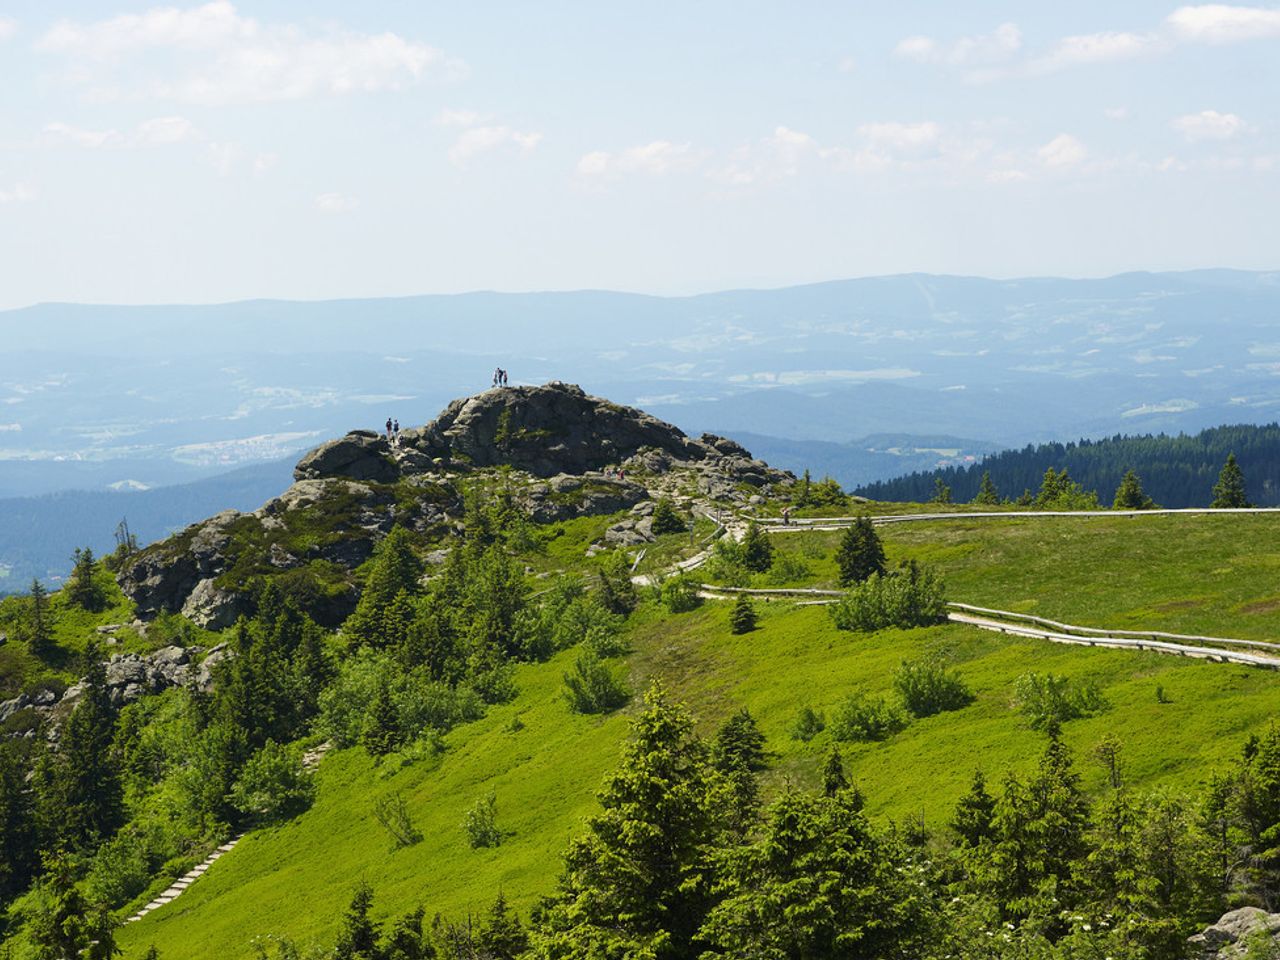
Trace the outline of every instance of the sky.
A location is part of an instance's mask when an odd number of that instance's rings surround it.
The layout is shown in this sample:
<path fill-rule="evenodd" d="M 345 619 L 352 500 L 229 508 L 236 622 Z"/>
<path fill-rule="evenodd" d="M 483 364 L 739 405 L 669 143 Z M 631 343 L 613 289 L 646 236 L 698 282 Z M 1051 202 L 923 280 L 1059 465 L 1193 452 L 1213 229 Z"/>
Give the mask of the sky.
<path fill-rule="evenodd" d="M 1165 2 L 834 2 L 727 0 L 667 3 L 272 0 L 183 4 L 0 1 L 0 309 L 48 300 L 125 303 L 216 302 L 256 297 L 312 299 L 468 291 L 603 288 L 669 295 L 914 271 L 992 276 L 1100 276 L 1132 270 L 1280 268 L 1280 6 L 1188 5 Z"/>

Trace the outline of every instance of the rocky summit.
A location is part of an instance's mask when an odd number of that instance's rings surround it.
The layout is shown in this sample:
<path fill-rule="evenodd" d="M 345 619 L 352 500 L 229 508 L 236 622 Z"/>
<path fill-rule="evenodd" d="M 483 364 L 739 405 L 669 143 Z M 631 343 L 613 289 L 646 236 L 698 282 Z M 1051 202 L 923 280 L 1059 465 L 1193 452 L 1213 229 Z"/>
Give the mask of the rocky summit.
<path fill-rule="evenodd" d="M 734 441 L 706 433 L 696 439 L 645 412 L 589 395 L 576 385 L 554 382 L 541 386 L 500 387 L 454 401 L 426 426 L 403 430 L 396 440 L 362 429 L 320 445 L 299 459 L 290 488 L 252 513 L 222 512 L 140 552 L 119 573 L 119 583 L 144 617 L 179 611 L 204 627 L 221 629 L 249 610 L 248 589 L 257 577 L 272 576 L 322 624 L 337 626 L 353 609 L 359 592 L 352 574 L 371 554 L 377 542 L 395 526 L 408 527 L 428 543 L 443 540 L 460 529 L 465 485 L 501 468 L 517 502 L 537 524 L 629 511 L 595 548 L 637 544 L 652 539 L 646 519 L 655 499 L 664 495 L 685 503 L 738 504 L 795 482 L 791 474 L 771 468 Z"/>

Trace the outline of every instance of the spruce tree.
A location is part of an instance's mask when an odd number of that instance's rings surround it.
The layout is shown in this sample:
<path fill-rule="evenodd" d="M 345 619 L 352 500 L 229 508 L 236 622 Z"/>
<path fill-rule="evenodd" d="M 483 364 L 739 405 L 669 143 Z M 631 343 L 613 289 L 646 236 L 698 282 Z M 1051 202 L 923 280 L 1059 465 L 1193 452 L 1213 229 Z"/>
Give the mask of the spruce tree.
<path fill-rule="evenodd" d="M 46 857 L 39 895 L 25 931 L 33 949 L 32 960 L 108 960 L 119 953 L 115 943 L 114 933 L 117 923 L 105 907 L 91 905 L 76 887 L 72 862 L 66 855 L 60 853 Z"/>
<path fill-rule="evenodd" d="M 985 778 L 981 770 L 976 770 L 974 774 L 969 792 L 958 801 L 951 825 L 965 847 L 976 847 L 984 840 L 989 840 L 993 835 L 993 822 L 995 807 L 995 799 L 986 791 Z"/>
<path fill-rule="evenodd" d="M 952 498 L 951 488 L 939 477 L 935 478 L 934 493 L 931 502 L 937 504 L 952 504 Z"/>
<path fill-rule="evenodd" d="M 486 923 L 477 936 L 478 946 L 485 952 L 483 955 L 494 960 L 516 960 L 528 947 L 529 940 L 527 931 L 523 927 L 516 912 L 510 908 L 501 890 L 489 913 Z"/>
<path fill-rule="evenodd" d="M 685 532 L 687 530 L 687 526 L 683 519 L 678 515 L 669 499 L 661 497 L 656 503 L 652 517 L 651 530 L 656 535 Z"/>
<path fill-rule="evenodd" d="M 635 721 L 620 764 L 599 795 L 602 810 L 588 821 L 586 834 L 570 844 L 557 894 L 541 908 L 541 920 L 531 939 L 531 956 L 538 958 L 655 957 L 685 958 L 697 956 L 696 937 L 712 898 L 709 850 L 717 822 L 707 748 L 694 732 L 692 719 L 655 684 L 646 696 L 646 709 Z"/>
<path fill-rule="evenodd" d="M 369 916 L 373 899 L 372 889 L 362 880 L 356 888 L 351 902 L 343 919 L 343 923 L 332 955 L 335 960 L 380 960 L 378 925 Z"/>
<path fill-rule="evenodd" d="M 991 478 L 989 471 L 984 471 L 981 480 L 978 492 L 972 501 L 974 505 L 997 506 L 1002 502 L 997 489 Z"/>
<path fill-rule="evenodd" d="M 0 744 L 0 903 L 7 903 L 24 890 L 32 877 L 36 863 L 36 835 L 32 799 L 25 781 L 26 770 L 19 744 L 11 740 Z"/>
<path fill-rule="evenodd" d="M 823 792 L 826 797 L 833 797 L 850 786 L 849 782 L 845 773 L 842 756 L 838 748 L 833 747 L 825 762 L 822 775 L 823 783 Z"/>
<path fill-rule="evenodd" d="M 1245 478 L 1238 464 L 1234 453 L 1230 453 L 1213 488 L 1213 499 L 1210 505 L 1213 508 L 1247 508 L 1253 506 L 1247 499 Z"/>
<path fill-rule="evenodd" d="M 73 568 L 71 576 L 64 590 L 69 602 L 87 611 L 97 612 L 105 606 L 106 596 L 104 591 L 94 579 L 96 560 L 90 547 L 75 549 L 73 556 Z"/>
<path fill-rule="evenodd" d="M 870 518 L 863 513 L 846 531 L 841 540 L 836 556 L 841 587 L 864 581 L 874 574 L 885 574 L 885 555 L 883 546 Z"/>
<path fill-rule="evenodd" d="M 743 708 L 731 716 L 718 731 L 711 750 L 715 768 L 727 773 L 736 769 L 757 771 L 765 767 L 764 736 L 747 708 Z"/>
<path fill-rule="evenodd" d="M 369 753 L 375 756 L 381 756 L 396 750 L 402 740 L 399 716 L 385 677 L 381 678 L 368 712 L 362 736 L 362 741 Z"/>
<path fill-rule="evenodd" d="M 1146 495 L 1139 478 L 1133 470 L 1129 468 L 1124 475 L 1114 497 L 1113 508 L 1119 510 L 1142 510 L 1155 509 L 1156 505 L 1152 499 Z"/>
<path fill-rule="evenodd" d="M 366 643 L 375 646 L 385 646 L 387 639 L 384 634 L 384 613 L 402 590 L 413 598 L 422 594 L 421 578 L 424 570 L 423 564 L 414 551 L 411 534 L 404 527 L 395 527 L 378 545 L 374 552 L 361 596 L 356 609 L 343 625 L 343 632 L 353 644 Z"/>
<path fill-rule="evenodd" d="M 752 521 L 748 527 L 741 544 L 741 554 L 743 566 L 752 572 L 763 573 L 770 569 L 773 563 L 774 549 L 766 534 L 762 531 L 756 522 Z"/>
<path fill-rule="evenodd" d="M 756 613 L 748 594 L 739 594 L 731 613 L 730 620 L 732 633 L 740 635 L 750 632 L 755 628 L 757 620 Z"/>
<path fill-rule="evenodd" d="M 35 656 L 41 658 L 46 657 L 53 647 L 51 618 L 47 592 L 37 578 L 32 580 L 29 611 L 26 634 L 29 651 Z"/>
<path fill-rule="evenodd" d="M 795 500 L 797 506 L 808 506 L 812 501 L 812 482 L 810 470 L 806 467 L 801 478 Z"/>

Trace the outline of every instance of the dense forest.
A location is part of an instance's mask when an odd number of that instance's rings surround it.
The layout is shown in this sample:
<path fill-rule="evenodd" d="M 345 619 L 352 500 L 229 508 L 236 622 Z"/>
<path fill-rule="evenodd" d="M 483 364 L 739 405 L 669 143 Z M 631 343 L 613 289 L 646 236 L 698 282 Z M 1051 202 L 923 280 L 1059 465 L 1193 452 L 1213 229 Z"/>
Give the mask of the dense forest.
<path fill-rule="evenodd" d="M 1087 491 L 1096 491 L 1103 502 L 1110 502 L 1125 473 L 1131 469 L 1140 475 L 1145 492 L 1161 506 L 1170 508 L 1208 506 L 1213 498 L 1213 486 L 1228 455 L 1234 452 L 1244 472 L 1248 499 L 1257 506 L 1280 506 L 1280 425 L 1233 425 L 1209 429 L 1195 435 L 1115 436 L 1106 439 L 1032 445 L 991 455 L 978 464 L 916 473 L 863 486 L 856 492 L 873 500 L 923 502 L 934 498 L 939 478 L 950 490 L 954 502 L 969 502 L 977 496 L 985 471 L 1003 498 L 1016 499 L 1026 490 L 1037 491 L 1047 468 L 1064 469 Z"/>

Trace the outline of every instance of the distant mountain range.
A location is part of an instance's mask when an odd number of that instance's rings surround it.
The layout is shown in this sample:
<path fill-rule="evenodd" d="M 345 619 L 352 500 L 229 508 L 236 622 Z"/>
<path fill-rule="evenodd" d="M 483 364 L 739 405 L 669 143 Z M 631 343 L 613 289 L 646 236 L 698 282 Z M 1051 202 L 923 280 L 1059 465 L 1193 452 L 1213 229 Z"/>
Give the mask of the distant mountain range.
<path fill-rule="evenodd" d="M 1201 429 L 1222 423 L 1270 421 L 1280 405 L 1280 273 L 1198 271 L 1077 280 L 1045 278 L 1010 280 L 914 275 L 849 280 L 780 289 L 659 297 L 593 291 L 515 294 L 490 293 L 308 303 L 259 301 L 206 306 L 104 306 L 49 304 L 0 313 L 0 495 L 173 483 L 292 455 L 326 437 L 398 417 L 405 426 L 424 423 L 450 399 L 487 387 L 495 365 L 509 369 L 513 383 L 564 379 L 660 415 L 687 430 L 845 444 L 879 434 L 970 438 L 967 447 L 1006 447 L 1070 437 Z M 768 449 L 786 466 L 817 457 L 850 483 L 873 480 L 851 448 L 847 465 L 830 447 L 799 452 L 783 443 Z M 895 472 L 931 464 L 884 462 Z"/>

